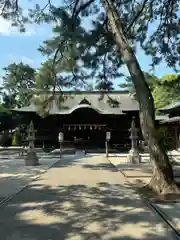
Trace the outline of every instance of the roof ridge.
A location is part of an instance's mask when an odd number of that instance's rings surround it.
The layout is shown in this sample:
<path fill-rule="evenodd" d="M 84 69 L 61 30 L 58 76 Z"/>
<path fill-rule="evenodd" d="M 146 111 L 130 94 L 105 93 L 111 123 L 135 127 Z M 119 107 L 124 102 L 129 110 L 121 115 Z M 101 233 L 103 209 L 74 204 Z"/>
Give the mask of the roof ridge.
<path fill-rule="evenodd" d="M 74 90 L 70 91 L 65 90 L 63 91 L 55 91 L 55 94 L 64 94 L 62 93 L 69 94 L 67 93 L 72 94 L 79 94 L 77 95 L 84 94 L 114 94 L 118 93 L 125 94 L 129 94 L 129 91 L 125 90 L 120 90 L 104 91 L 84 91 L 86 90 L 78 91 L 76 90 L 72 91 Z M 44 92 L 43 90 L 37 90 L 37 93 L 41 93 L 48 94 L 53 93 L 53 91 L 48 91 Z"/>

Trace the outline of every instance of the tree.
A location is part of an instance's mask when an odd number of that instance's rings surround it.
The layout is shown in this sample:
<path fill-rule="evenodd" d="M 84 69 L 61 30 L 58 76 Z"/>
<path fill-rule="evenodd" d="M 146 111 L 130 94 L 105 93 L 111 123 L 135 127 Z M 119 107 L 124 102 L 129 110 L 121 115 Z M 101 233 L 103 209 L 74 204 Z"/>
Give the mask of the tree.
<path fill-rule="evenodd" d="M 15 107 L 17 104 L 16 98 L 15 94 L 12 94 L 2 93 L 2 105 L 1 103 L 2 109 L 3 107 L 5 111 L 4 112 L 8 111 Z"/>
<path fill-rule="evenodd" d="M 163 76 L 160 78 L 160 80 L 162 83 L 166 83 L 170 82 L 171 84 L 175 83 L 179 83 L 180 79 L 180 74 L 167 74 Z"/>
<path fill-rule="evenodd" d="M 126 65 L 133 82 L 136 91 L 136 95 L 140 108 L 140 116 L 141 128 L 145 139 L 148 143 L 151 158 L 154 164 L 154 173 L 150 185 L 154 189 L 161 193 L 180 191 L 174 182 L 173 170 L 164 149 L 161 145 L 156 133 L 155 122 L 155 109 L 152 95 L 139 64 L 135 54 L 135 49 L 138 42 L 145 52 L 145 53 L 152 56 L 152 66 L 159 64 L 163 58 L 170 67 L 174 67 L 176 69 L 179 64 L 178 32 L 179 26 L 177 13 L 180 5 L 178 0 L 144 0 L 140 1 L 128 0 L 119 1 L 103 0 L 99 2 L 93 0 L 81 1 L 77 0 L 75 1 L 64 1 L 63 6 L 55 7 L 49 1 L 47 5 L 51 14 L 43 12 L 39 5 L 36 5 L 36 9 L 30 11 L 30 15 L 32 19 L 36 19 L 39 23 L 42 20 L 48 21 L 52 20 L 60 23 L 61 29 L 61 38 L 58 45 L 55 49 L 54 54 L 51 54 L 53 65 L 57 65 L 65 59 L 69 58 L 71 68 L 76 76 L 86 80 L 90 77 L 100 74 L 108 72 L 112 69 L 112 81 L 119 73 L 119 68 L 122 64 Z M 81 20 L 90 16 L 92 20 L 92 30 L 84 28 Z M 16 5 L 11 5 L 7 7 L 18 9 L 18 0 L 16 0 Z M 15 16 L 9 13 L 8 17 L 15 21 Z M 152 25 L 154 30 L 150 32 L 149 30 Z M 85 69 L 89 70 L 84 74 Z M 15 1 L 7 1 L 12 3 Z M 106 63 L 104 65 L 104 58 Z"/>
<path fill-rule="evenodd" d="M 100 80 L 100 81 L 96 83 L 95 89 L 102 91 L 112 91 L 114 89 L 113 84 L 111 81 L 105 80 L 104 81 Z"/>
<path fill-rule="evenodd" d="M 36 88 L 39 89 L 49 90 L 49 89 L 53 87 L 53 82 L 54 84 L 52 73 L 51 65 L 46 62 L 44 63 L 42 63 L 40 67 L 37 71 L 35 75 Z"/>
<path fill-rule="evenodd" d="M 34 69 L 28 65 L 21 62 L 19 63 L 14 63 L 9 65 L 3 69 L 5 72 L 4 76 L 2 77 L 3 81 L 3 86 L 7 93 L 3 96 L 6 100 L 7 103 L 7 99 L 8 97 L 10 102 L 12 98 L 17 101 L 15 105 L 21 106 L 25 106 L 29 104 L 29 101 L 33 94 L 33 89 L 35 86 L 35 69 Z M 13 107 L 15 107 L 14 105 L 13 103 Z"/>
<path fill-rule="evenodd" d="M 156 76 L 147 72 L 143 72 L 145 79 L 148 85 L 151 90 L 152 92 L 154 88 L 157 84 L 159 80 Z M 133 95 L 134 95 L 136 91 L 131 77 L 129 76 L 128 75 L 125 79 L 125 82 L 119 85 L 121 89 L 122 88 L 127 90 Z"/>
<path fill-rule="evenodd" d="M 151 91 L 153 96 L 156 109 L 158 109 L 180 99 L 179 95 L 180 89 L 180 79 L 179 74 L 169 74 L 165 75 L 158 79 L 157 77 L 151 74 L 144 72 L 144 75 L 147 83 Z M 132 79 L 129 75 L 125 80 L 125 83 L 123 83 L 119 85 L 121 88 L 125 88 L 127 90 L 134 96 L 135 96 L 135 89 L 133 84 Z"/>
<path fill-rule="evenodd" d="M 52 59 L 49 59 L 49 60 L 41 64 L 40 68 L 37 70 L 35 76 L 36 88 L 42 90 L 51 90 L 55 88 L 59 90 L 62 90 L 63 87 L 67 87 L 68 88 L 72 86 L 72 81 L 68 81 L 70 80 L 66 77 L 65 76 L 63 77 L 57 73 L 61 72 L 60 71 L 59 66 L 55 68 L 52 68 Z M 56 77 L 56 87 L 54 84 L 54 77 Z"/>
<path fill-rule="evenodd" d="M 169 75 L 164 75 L 155 85 L 152 92 L 155 104 L 156 104 L 157 109 L 161 108 L 175 101 L 176 101 L 180 100 L 180 94 L 179 96 L 180 90 L 180 75 L 178 74 L 167 74 Z"/>
<path fill-rule="evenodd" d="M 80 88 L 84 88 L 88 90 L 92 89 L 103 90 L 113 90 L 112 78 L 122 76 L 122 74 L 118 73 L 119 64 L 116 60 L 115 66 L 108 64 L 108 70 L 107 67 L 107 58 L 103 56 L 104 52 L 104 47 L 99 49 L 100 54 L 102 54 L 103 58 L 99 58 L 97 63 L 97 57 L 91 56 L 89 53 L 83 54 L 83 49 L 82 44 L 78 50 L 75 43 L 70 43 L 72 48 L 64 47 L 63 51 L 59 51 L 56 53 L 57 61 L 55 72 L 59 74 L 56 80 L 56 85 L 60 87 L 70 87 L 76 89 Z M 59 23 L 53 28 L 53 32 L 54 36 L 50 39 L 43 42 L 39 48 L 39 50 L 41 53 L 49 58 L 49 69 L 51 72 L 50 74 L 52 74 L 52 68 L 53 63 L 54 53 L 58 47 L 60 42 L 67 41 L 67 34 L 68 28 L 65 32 L 63 28 L 68 21 L 71 27 L 71 17 L 65 12 L 62 13 L 60 9 L 56 13 L 57 19 L 63 17 L 63 23 L 65 20 L 65 24 L 60 25 Z M 89 38 L 89 36 L 80 25 L 81 23 L 79 20 L 76 24 L 79 26 L 78 33 L 76 37 L 76 42 L 81 42 L 86 41 L 85 38 Z M 100 68 L 97 66 L 102 66 L 103 72 L 96 69 Z M 89 67 L 94 69 L 94 71 L 86 71 Z M 53 76 L 51 76 L 51 84 L 48 86 L 53 85 Z M 81 63 L 81 57 L 85 64 L 85 67 Z M 95 86 L 91 83 L 93 78 L 95 81 Z M 85 45 L 84 50 L 87 50 Z M 96 56 L 100 55 L 98 53 Z M 90 79 L 90 81 L 87 80 Z M 92 45 L 94 40 L 93 40 Z"/>
<path fill-rule="evenodd" d="M 1 121 L 0 127 L 0 131 L 9 130 L 11 130 L 15 128 L 22 120 L 22 116 L 21 116 L 16 113 L 11 111 L 11 109 L 15 108 L 18 104 L 17 99 L 16 101 L 16 96 L 13 94 L 8 94 L 4 92 L 2 92 L 2 102 L 0 105 L 0 123 Z"/>

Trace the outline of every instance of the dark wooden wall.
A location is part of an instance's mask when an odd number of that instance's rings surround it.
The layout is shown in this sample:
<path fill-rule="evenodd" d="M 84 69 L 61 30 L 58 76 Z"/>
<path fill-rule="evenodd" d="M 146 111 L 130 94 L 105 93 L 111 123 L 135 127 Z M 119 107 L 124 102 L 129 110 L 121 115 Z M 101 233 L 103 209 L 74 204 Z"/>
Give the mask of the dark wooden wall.
<path fill-rule="evenodd" d="M 139 129 L 139 120 L 137 112 L 128 112 L 123 115 L 107 115 L 98 113 L 92 109 L 87 108 L 85 109 L 79 109 L 68 115 L 53 115 L 42 118 L 34 113 L 26 115 L 26 117 L 29 121 L 33 120 L 35 127 L 37 131 L 36 134 L 36 145 L 42 145 L 44 141 L 45 145 L 58 147 L 58 134 L 60 131 L 64 132 L 64 137 L 66 142 L 71 142 L 74 140 L 74 136 L 81 137 L 85 139 L 89 136 L 92 142 L 89 141 L 89 145 L 96 147 L 104 147 L 105 141 L 106 131 L 111 131 L 111 139 L 110 144 L 112 147 L 116 147 L 120 150 L 126 151 L 130 149 L 130 143 L 129 134 L 130 136 L 129 130 L 131 126 L 132 117 L 135 116 L 136 120 L 136 124 Z M 64 123 L 65 125 L 71 124 L 87 124 L 106 125 L 106 127 L 103 127 L 99 130 L 93 128 L 92 130 L 87 128 L 79 130 L 78 127 L 75 131 L 72 127 L 70 131 L 68 128 L 69 127 L 63 128 Z"/>

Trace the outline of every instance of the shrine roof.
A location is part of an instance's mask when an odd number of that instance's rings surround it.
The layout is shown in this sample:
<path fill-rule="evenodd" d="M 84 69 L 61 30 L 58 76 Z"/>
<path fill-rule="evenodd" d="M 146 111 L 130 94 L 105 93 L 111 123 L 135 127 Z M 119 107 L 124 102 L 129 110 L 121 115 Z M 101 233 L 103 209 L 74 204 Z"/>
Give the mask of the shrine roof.
<path fill-rule="evenodd" d="M 180 117 L 178 116 L 174 116 L 176 117 L 172 117 L 167 119 L 161 122 L 164 123 L 179 123 L 180 121 Z"/>
<path fill-rule="evenodd" d="M 169 120 L 169 116 L 167 115 L 156 115 L 155 119 L 161 123 L 162 122 L 164 122 Z"/>
<path fill-rule="evenodd" d="M 126 91 L 113 91 L 105 93 L 96 91 L 65 91 L 63 92 L 56 92 L 52 101 L 51 102 L 51 106 L 48 111 L 48 115 L 70 114 L 74 111 L 80 108 L 91 108 L 101 114 L 122 114 L 127 111 L 139 111 L 139 105 L 137 101 Z M 30 105 L 26 107 L 18 108 L 20 109 L 13 109 L 14 111 L 21 112 L 39 112 L 39 104 L 37 104 L 37 100 L 42 102 L 47 100 L 47 98 L 52 96 L 52 93 L 37 93 L 33 98 Z"/>
<path fill-rule="evenodd" d="M 158 110 L 161 112 L 167 113 L 166 112 L 168 113 L 174 111 L 178 109 L 180 109 L 180 101 L 175 101 L 177 102 L 174 102 Z"/>

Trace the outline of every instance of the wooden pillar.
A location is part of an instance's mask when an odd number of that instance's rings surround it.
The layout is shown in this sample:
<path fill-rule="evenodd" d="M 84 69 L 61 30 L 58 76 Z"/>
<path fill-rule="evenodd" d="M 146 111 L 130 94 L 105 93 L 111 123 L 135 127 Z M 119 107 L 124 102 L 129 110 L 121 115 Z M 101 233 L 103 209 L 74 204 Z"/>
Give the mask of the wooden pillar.
<path fill-rule="evenodd" d="M 107 158 L 109 154 L 108 151 L 108 147 L 111 136 L 111 133 L 110 132 L 106 132 L 106 140 L 105 144 L 106 152 L 106 156 Z"/>

